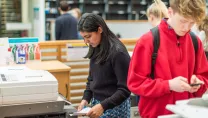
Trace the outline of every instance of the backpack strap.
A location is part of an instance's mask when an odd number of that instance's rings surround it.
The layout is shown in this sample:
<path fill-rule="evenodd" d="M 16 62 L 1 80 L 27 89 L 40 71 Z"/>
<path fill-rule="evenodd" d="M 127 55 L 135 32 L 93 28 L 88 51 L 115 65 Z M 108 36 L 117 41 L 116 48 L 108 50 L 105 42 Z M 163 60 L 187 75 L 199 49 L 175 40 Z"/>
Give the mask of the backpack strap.
<path fill-rule="evenodd" d="M 194 45 L 195 55 L 195 66 L 197 61 L 196 59 L 198 59 L 196 57 L 198 49 L 198 41 L 196 35 L 192 32 L 190 32 L 190 35 L 192 39 L 193 47 Z M 194 73 L 195 71 L 196 67 L 195 69 L 194 67 Z"/>
<path fill-rule="evenodd" d="M 157 56 L 157 53 L 159 48 L 160 42 L 159 31 L 158 26 L 155 27 L 151 29 L 151 30 L 153 37 L 153 48 L 154 48 L 152 56 L 151 65 L 151 71 L 150 76 L 153 80 L 154 78 L 154 68 Z M 139 102 L 140 98 L 139 94 L 137 97 L 137 102 Z"/>
<path fill-rule="evenodd" d="M 190 32 L 190 37 L 191 35 L 193 45 L 195 50 L 195 54 L 197 54 L 198 48 L 198 41 L 196 35 L 192 32 Z"/>
<path fill-rule="evenodd" d="M 156 62 L 157 54 L 160 44 L 160 38 L 158 26 L 155 27 L 151 29 L 151 30 L 153 37 L 153 46 L 154 50 L 153 51 L 152 58 L 151 63 L 152 61 L 151 66 L 151 71 L 150 76 L 153 80 L 154 78 L 154 67 Z"/>

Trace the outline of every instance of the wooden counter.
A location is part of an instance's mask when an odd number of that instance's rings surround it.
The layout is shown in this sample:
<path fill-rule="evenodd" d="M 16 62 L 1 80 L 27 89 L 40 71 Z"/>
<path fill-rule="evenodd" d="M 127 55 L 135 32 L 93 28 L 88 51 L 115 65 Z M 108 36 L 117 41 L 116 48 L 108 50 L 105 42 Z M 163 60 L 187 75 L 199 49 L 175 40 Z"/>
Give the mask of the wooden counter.
<path fill-rule="evenodd" d="M 70 72 L 71 68 L 68 66 L 67 66 L 61 62 L 57 60 L 53 60 L 55 61 L 28 61 L 26 64 L 27 67 L 31 69 L 35 69 L 38 70 L 38 69 L 42 70 L 46 70 L 50 72 L 51 74 L 55 76 L 55 77 L 58 81 L 58 91 L 69 100 L 70 98 L 70 91 L 69 82 Z"/>

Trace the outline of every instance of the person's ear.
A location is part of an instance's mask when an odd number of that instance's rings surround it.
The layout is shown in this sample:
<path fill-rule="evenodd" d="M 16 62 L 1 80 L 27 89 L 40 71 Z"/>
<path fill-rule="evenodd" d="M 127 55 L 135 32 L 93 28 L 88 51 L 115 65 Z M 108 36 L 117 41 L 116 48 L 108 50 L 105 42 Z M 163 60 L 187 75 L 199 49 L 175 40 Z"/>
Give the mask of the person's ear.
<path fill-rule="evenodd" d="M 98 27 L 98 32 L 100 33 L 104 32 L 103 31 L 101 27 Z"/>
<path fill-rule="evenodd" d="M 69 5 L 67 10 L 68 12 L 71 8 Z"/>
<path fill-rule="evenodd" d="M 62 11 L 60 7 L 58 7 L 58 11 L 61 12 Z"/>
<path fill-rule="evenodd" d="M 151 14 L 150 14 L 148 20 L 149 18 L 150 23 L 151 22 L 154 20 L 154 16 Z"/>
<path fill-rule="evenodd" d="M 168 9 L 168 13 L 169 17 L 172 17 L 174 13 L 173 14 L 173 10 L 170 6 Z"/>

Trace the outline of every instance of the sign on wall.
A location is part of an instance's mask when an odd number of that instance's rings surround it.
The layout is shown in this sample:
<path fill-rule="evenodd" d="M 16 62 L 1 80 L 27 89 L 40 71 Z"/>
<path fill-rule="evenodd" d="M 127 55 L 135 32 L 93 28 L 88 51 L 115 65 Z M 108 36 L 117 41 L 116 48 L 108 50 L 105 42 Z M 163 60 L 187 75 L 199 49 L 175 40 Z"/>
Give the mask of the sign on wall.
<path fill-rule="evenodd" d="M 66 50 L 67 54 L 67 60 L 79 60 L 84 59 L 84 58 L 86 55 L 88 51 L 88 46 L 86 44 L 82 43 L 70 43 L 72 44 L 67 44 L 66 48 L 67 46 L 67 52 Z"/>

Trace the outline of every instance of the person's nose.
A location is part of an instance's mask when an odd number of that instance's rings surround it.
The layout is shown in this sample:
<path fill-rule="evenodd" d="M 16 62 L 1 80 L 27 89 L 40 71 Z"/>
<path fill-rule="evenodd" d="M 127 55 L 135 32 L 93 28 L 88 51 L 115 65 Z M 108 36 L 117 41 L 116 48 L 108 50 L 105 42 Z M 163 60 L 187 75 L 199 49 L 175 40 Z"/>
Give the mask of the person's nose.
<path fill-rule="evenodd" d="M 188 25 L 186 24 L 184 24 L 182 31 L 187 31 L 188 29 Z"/>
<path fill-rule="evenodd" d="M 189 31 L 191 29 L 191 25 L 189 24 L 184 24 L 183 31 Z"/>

